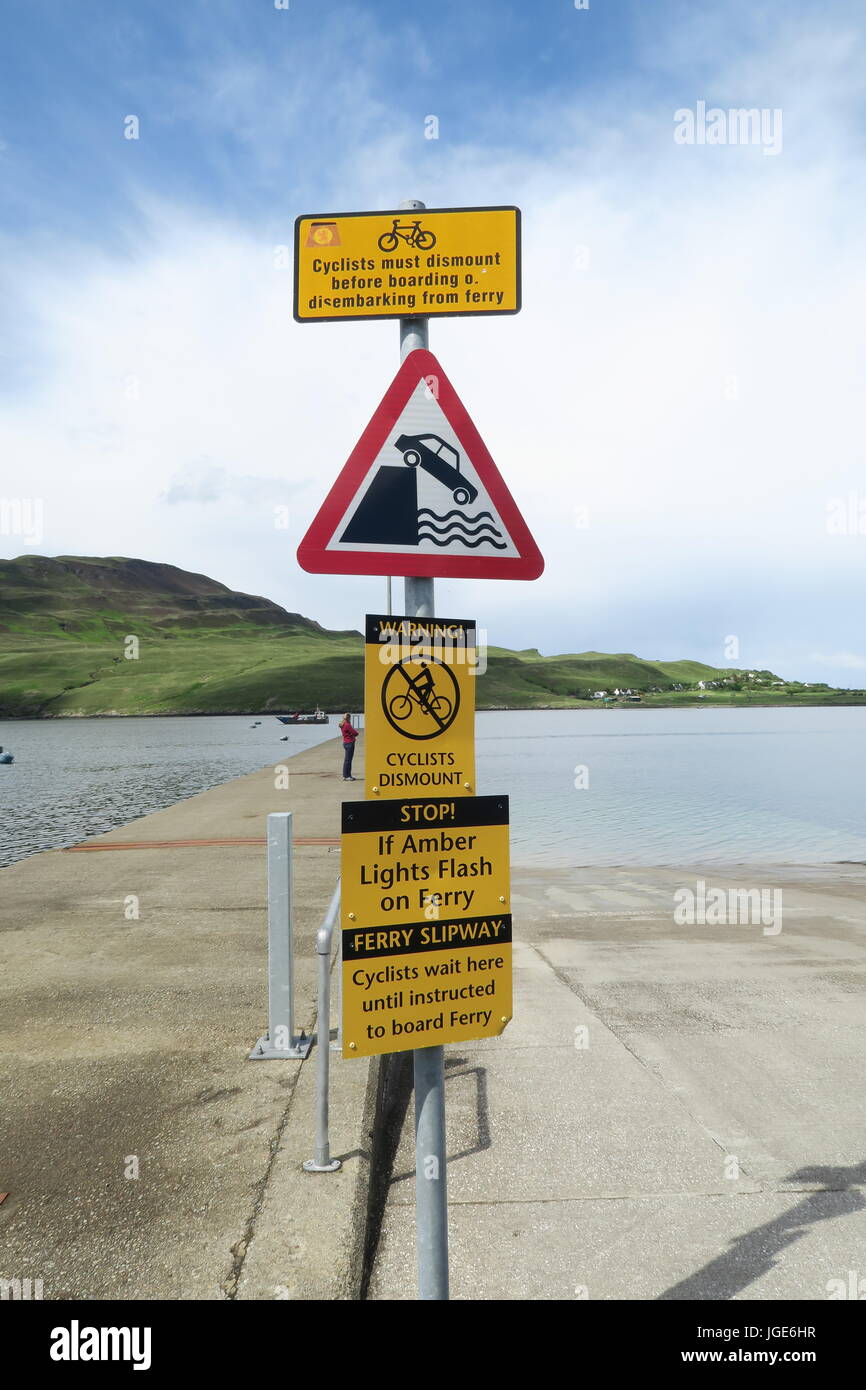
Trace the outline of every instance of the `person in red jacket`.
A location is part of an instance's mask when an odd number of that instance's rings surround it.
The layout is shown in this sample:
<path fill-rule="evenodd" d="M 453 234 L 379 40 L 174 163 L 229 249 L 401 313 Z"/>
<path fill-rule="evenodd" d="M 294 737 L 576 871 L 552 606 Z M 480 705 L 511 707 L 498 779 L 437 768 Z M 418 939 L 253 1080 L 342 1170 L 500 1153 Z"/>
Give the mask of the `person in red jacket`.
<path fill-rule="evenodd" d="M 343 774 L 343 781 L 354 781 L 355 779 L 352 775 L 352 765 L 355 748 L 355 742 L 358 736 L 358 731 L 353 728 L 350 720 L 350 716 L 347 712 L 339 727 L 342 736 L 344 753 Z"/>

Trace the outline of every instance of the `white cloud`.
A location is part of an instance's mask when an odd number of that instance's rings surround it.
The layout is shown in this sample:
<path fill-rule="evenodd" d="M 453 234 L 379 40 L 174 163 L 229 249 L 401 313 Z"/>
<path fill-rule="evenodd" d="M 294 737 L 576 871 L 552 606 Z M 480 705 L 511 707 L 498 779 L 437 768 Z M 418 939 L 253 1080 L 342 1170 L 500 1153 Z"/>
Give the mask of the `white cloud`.
<path fill-rule="evenodd" d="M 855 669 L 866 669 L 866 658 L 850 652 L 838 652 L 827 655 L 813 652 L 810 657 L 811 661 L 818 665 L 839 668 L 844 670 Z"/>
<path fill-rule="evenodd" d="M 525 211 L 524 311 L 514 319 L 432 321 L 431 338 L 548 558 L 546 575 L 535 584 L 440 583 L 439 609 L 476 612 L 496 642 L 554 650 L 627 649 L 721 661 L 724 635 L 737 631 L 752 662 L 806 677 L 816 639 L 839 645 L 838 675 L 858 612 L 863 549 L 826 535 L 826 499 L 864 482 L 860 418 L 866 375 L 860 340 L 864 317 L 862 173 L 849 110 L 862 70 L 862 44 L 816 20 L 807 33 L 768 39 L 748 57 L 721 48 L 677 99 L 634 104 L 612 92 L 596 113 L 581 104 L 532 117 L 532 152 L 439 142 L 421 188 L 416 169 L 424 145 L 386 127 L 372 81 L 358 74 L 328 96 L 346 138 L 321 192 L 322 207 L 380 206 L 417 193 L 433 205 L 516 201 Z M 177 564 L 284 603 L 334 627 L 358 626 L 363 610 L 382 604 L 383 582 L 307 576 L 297 566 L 293 550 L 397 367 L 397 324 L 297 325 L 292 321 L 290 272 L 274 268 L 273 243 L 290 239 L 287 223 L 244 226 L 143 196 L 121 256 L 48 263 L 21 253 L 11 265 L 44 362 L 41 380 L 11 405 L 0 430 L 4 493 L 45 498 L 45 553 L 130 554 Z M 785 150 L 770 161 L 757 148 L 677 148 L 672 139 L 674 109 L 706 94 L 719 104 L 742 105 L 744 89 L 785 112 Z M 254 146 L 268 122 L 298 128 L 297 94 L 274 116 L 247 62 L 211 94 Z M 289 507 L 289 530 L 274 527 L 276 505 Z M 6 554 L 26 548 L 3 536 Z M 676 72 L 689 69 L 686 43 Z"/>
<path fill-rule="evenodd" d="M 245 505 L 254 505 L 271 501 L 278 492 L 284 497 L 290 489 L 285 480 L 232 473 L 226 468 L 201 459 L 180 469 L 172 478 L 168 490 L 158 499 L 172 505 L 187 503 L 213 503 L 227 498 Z"/>

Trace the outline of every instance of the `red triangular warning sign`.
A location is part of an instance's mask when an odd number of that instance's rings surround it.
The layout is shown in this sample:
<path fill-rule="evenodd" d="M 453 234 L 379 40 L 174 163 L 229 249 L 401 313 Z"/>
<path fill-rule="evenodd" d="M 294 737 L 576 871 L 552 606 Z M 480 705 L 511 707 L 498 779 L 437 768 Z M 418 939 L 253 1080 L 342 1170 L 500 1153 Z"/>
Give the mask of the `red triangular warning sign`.
<path fill-rule="evenodd" d="M 480 436 L 437 359 L 427 350 L 414 350 L 406 358 L 298 548 L 298 563 L 309 572 L 513 579 L 535 579 L 543 572 L 544 560 Z"/>

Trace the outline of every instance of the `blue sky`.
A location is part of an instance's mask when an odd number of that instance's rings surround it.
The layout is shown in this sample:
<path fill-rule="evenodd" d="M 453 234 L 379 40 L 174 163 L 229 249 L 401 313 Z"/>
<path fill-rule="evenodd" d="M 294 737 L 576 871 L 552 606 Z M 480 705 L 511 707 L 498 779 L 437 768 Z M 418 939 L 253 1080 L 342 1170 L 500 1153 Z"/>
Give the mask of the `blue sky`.
<path fill-rule="evenodd" d="M 558 0 L 531 6 L 482 0 L 478 3 L 353 4 L 292 0 L 288 11 L 277 11 L 269 0 L 187 0 L 183 5 L 156 3 L 122 7 L 98 0 L 66 6 L 51 0 L 34 0 L 9 23 L 5 78 L 0 107 L 13 183 L 11 224 L 40 236 L 52 214 L 62 214 L 66 234 L 114 247 L 138 188 L 147 187 L 249 222 L 295 215 L 296 207 L 320 203 L 323 189 L 335 189 L 363 135 L 414 142 L 420 120 L 434 110 L 453 141 L 485 143 L 492 149 L 544 148 L 535 125 L 579 90 L 603 102 L 607 83 L 631 76 L 663 101 L 663 86 L 639 60 L 643 5 L 625 3 L 600 5 L 590 18 Z M 134 167 L 116 138 L 119 109 L 138 114 L 148 133 L 135 150 Z M 439 146 L 429 140 L 417 148 L 419 178 L 435 172 Z"/>
<path fill-rule="evenodd" d="M 439 611 L 474 612 L 496 643 L 554 651 L 596 649 L 723 662 L 724 638 L 739 636 L 742 664 L 851 685 L 866 685 L 866 643 L 862 614 L 866 513 L 861 417 L 864 386 L 864 38 L 860 5 L 591 0 L 588 12 L 568 1 L 344 4 L 315 0 L 187 0 L 183 3 L 3 3 L 0 264 L 0 496 L 44 498 L 44 533 L 36 540 L 0 533 L 0 553 L 133 554 L 198 570 L 339 627 L 355 626 L 381 604 L 383 583 L 304 575 L 293 550 L 397 367 L 397 324 L 297 325 L 291 318 L 291 274 L 274 263 L 298 213 L 387 207 L 413 195 L 433 206 L 517 202 L 525 217 L 524 311 L 514 319 L 433 323 L 430 337 L 547 555 L 546 575 L 534 584 L 440 583 Z M 674 111 L 699 103 L 782 111 L 784 139 L 774 155 L 755 147 L 697 148 L 674 143 Z M 275 533 L 272 509 L 289 505 L 291 529 Z M 843 499 L 855 525 L 827 530 Z M 439 140 L 423 138 L 427 115 L 439 117 Z M 124 119 L 138 117 L 140 139 L 124 140 Z"/>

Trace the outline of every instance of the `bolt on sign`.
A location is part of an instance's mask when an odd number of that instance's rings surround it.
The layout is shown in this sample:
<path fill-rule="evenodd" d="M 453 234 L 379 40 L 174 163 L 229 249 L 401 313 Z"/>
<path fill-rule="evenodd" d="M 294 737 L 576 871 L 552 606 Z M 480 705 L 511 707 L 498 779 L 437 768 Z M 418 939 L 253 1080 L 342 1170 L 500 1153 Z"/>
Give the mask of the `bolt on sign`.
<path fill-rule="evenodd" d="M 512 1017 L 512 986 L 508 798 L 502 796 L 344 803 L 342 809 L 342 866 L 343 1052 L 350 1058 L 499 1036 Z"/>
<path fill-rule="evenodd" d="M 520 210 L 512 205 L 477 208 L 429 209 L 299 216 L 295 221 L 294 316 L 298 322 L 359 319 L 505 314 L 521 310 Z"/>
<path fill-rule="evenodd" d="M 408 794 L 466 796 L 475 791 L 474 730 L 476 665 L 476 625 L 474 621 L 369 615 L 366 619 L 365 664 L 365 741 L 366 797 L 371 799 L 401 797 Z"/>

